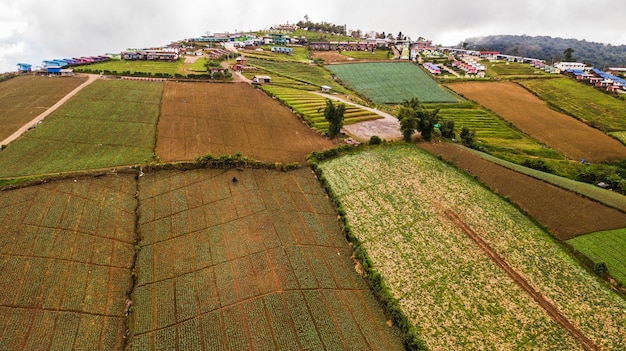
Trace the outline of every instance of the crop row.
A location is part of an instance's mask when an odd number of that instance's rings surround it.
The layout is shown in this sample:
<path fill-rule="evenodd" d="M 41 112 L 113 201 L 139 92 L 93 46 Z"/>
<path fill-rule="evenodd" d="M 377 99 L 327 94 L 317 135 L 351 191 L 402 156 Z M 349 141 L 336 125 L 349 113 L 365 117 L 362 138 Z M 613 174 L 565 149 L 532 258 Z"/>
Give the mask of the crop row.
<path fill-rule="evenodd" d="M 510 345 L 510 349 L 523 342 L 541 348 L 549 345 L 558 349 L 574 349 L 578 347 L 572 337 L 557 326 L 525 292 L 510 282 L 508 277 L 486 257 L 444 212 L 451 211 L 478 234 L 526 280 L 587 336 L 597 344 L 609 348 L 620 348 L 626 341 L 619 330 L 625 330 L 624 320 L 617 317 L 626 304 L 570 258 L 542 231 L 510 205 L 459 172 L 410 146 L 388 146 L 365 153 L 347 155 L 322 163 L 324 175 L 346 211 L 349 224 L 402 307 L 422 333 L 430 349 L 449 349 L 463 344 L 465 348 Z M 394 170 L 395 177 L 383 176 Z"/>
<path fill-rule="evenodd" d="M 591 259 L 596 264 L 605 263 L 608 269 L 610 275 L 622 284 L 626 284 L 626 251 L 623 250 L 626 246 L 626 236 L 623 228 L 618 230 L 598 232 L 576 237 L 567 241 L 568 244 L 572 245 L 575 249 Z"/>

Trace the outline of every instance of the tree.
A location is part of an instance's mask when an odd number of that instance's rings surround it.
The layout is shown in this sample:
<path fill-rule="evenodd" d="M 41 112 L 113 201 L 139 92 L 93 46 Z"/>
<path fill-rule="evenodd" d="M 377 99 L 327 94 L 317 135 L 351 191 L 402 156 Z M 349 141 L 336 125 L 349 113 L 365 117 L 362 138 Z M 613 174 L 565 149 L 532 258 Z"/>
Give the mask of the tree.
<path fill-rule="evenodd" d="M 461 140 L 463 145 L 470 148 L 474 148 L 475 138 L 475 131 L 471 130 L 467 127 L 463 127 L 461 132 L 460 135 Z"/>
<path fill-rule="evenodd" d="M 572 62 L 576 61 L 574 57 L 573 58 L 573 54 L 575 50 L 570 47 L 566 49 L 565 49 L 563 53 L 564 55 L 564 61 L 568 62 Z"/>
<path fill-rule="evenodd" d="M 344 116 L 345 111 L 346 107 L 344 103 L 339 103 L 336 107 L 330 99 L 326 99 L 326 106 L 324 112 L 325 119 L 329 122 L 329 126 L 327 134 L 330 138 L 333 138 L 339 134 L 343 126 Z"/>
<path fill-rule="evenodd" d="M 420 106 L 416 111 L 418 123 L 417 124 L 417 129 L 421 134 L 422 138 L 427 141 L 431 141 L 432 132 L 433 134 L 435 124 L 437 124 L 438 120 L 438 115 L 439 109 L 432 110 L 428 110 Z"/>
<path fill-rule="evenodd" d="M 404 141 L 410 143 L 412 140 L 412 136 L 415 131 L 417 127 L 417 117 L 414 109 L 405 105 L 401 105 L 399 111 L 398 116 L 400 123 L 400 129 L 403 135 Z"/>
<path fill-rule="evenodd" d="M 455 134 L 454 127 L 455 123 L 454 120 L 444 120 L 441 124 L 440 130 L 441 132 L 442 137 L 448 139 L 453 139 L 455 138 Z"/>

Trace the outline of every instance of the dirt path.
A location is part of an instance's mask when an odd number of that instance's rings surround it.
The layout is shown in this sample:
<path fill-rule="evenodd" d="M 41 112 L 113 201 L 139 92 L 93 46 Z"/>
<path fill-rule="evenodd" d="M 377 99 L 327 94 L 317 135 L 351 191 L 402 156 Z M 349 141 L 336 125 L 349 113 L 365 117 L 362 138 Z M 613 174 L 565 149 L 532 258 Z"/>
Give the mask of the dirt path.
<path fill-rule="evenodd" d="M 49 115 L 56 110 L 67 101 L 77 93 L 85 87 L 90 84 L 94 81 L 100 77 L 97 75 L 87 74 L 88 80 L 70 92 L 56 103 L 45 111 L 23 126 L 7 138 L 1 141 L 0 140 L 0 145 L 7 145 L 16 139 L 32 127 L 38 123 L 43 120 Z"/>
<path fill-rule="evenodd" d="M 371 136 L 376 135 L 382 139 L 391 140 L 397 140 L 402 139 L 402 135 L 400 131 L 400 125 L 398 119 L 394 116 L 385 112 L 372 108 L 357 104 L 334 95 L 331 95 L 318 92 L 313 92 L 315 94 L 350 105 L 364 109 L 377 114 L 383 117 L 382 119 L 361 122 L 349 125 L 346 125 L 342 128 L 354 137 L 363 141 L 369 140 Z"/>
<path fill-rule="evenodd" d="M 600 348 L 589 339 L 572 324 L 558 310 L 558 309 L 547 300 L 538 292 L 520 275 L 511 267 L 475 232 L 464 222 L 460 219 L 456 213 L 448 209 L 443 211 L 450 220 L 473 240 L 481 250 L 487 254 L 493 262 L 497 264 L 509 277 L 532 297 L 541 307 L 545 309 L 549 316 L 556 322 L 565 329 L 587 350 L 600 350 Z"/>

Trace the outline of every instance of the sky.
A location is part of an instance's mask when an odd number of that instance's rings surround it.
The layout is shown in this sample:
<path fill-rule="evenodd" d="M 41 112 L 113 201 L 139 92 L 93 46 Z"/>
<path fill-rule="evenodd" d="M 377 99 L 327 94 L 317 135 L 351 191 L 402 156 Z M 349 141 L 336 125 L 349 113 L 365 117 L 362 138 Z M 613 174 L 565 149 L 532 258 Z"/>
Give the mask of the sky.
<path fill-rule="evenodd" d="M 200 36 L 209 33 L 250 31 L 269 28 L 277 24 L 296 23 L 306 16 L 312 21 L 346 25 L 347 29 L 391 33 L 397 35 L 399 31 L 413 39 L 422 37 L 432 40 L 434 44 L 455 45 L 470 37 L 510 34 L 515 35 L 544 35 L 620 45 L 626 44 L 626 6 L 623 0 L 536 0 L 513 1 L 473 0 L 466 1 L 452 0 L 362 0 L 358 1 L 324 0 L 309 1 L 297 0 L 188 0 L 182 1 L 160 0 L 58 0 L 47 3 L 40 0 L 0 0 L 0 72 L 14 71 L 18 62 L 29 63 L 38 66 L 45 59 L 100 55 L 127 49 L 161 46 L 176 40 Z"/>

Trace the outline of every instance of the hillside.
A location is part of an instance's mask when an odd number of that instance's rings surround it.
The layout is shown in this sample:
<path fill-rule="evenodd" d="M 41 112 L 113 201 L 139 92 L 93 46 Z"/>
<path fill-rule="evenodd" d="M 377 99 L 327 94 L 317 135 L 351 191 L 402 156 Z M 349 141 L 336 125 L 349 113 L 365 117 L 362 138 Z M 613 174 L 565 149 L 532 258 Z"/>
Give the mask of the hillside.
<path fill-rule="evenodd" d="M 492 35 L 484 37 L 475 37 L 466 39 L 463 44 L 468 48 L 480 50 L 485 49 L 491 51 L 498 51 L 506 54 L 537 58 L 550 62 L 557 62 L 563 60 L 564 51 L 569 48 L 574 50 L 573 55 L 574 59 L 579 62 L 585 62 L 591 65 L 602 68 L 607 67 L 617 67 L 626 66 L 626 45 L 614 46 L 609 44 L 605 44 L 574 39 L 553 38 L 549 36 L 505 35 Z"/>

